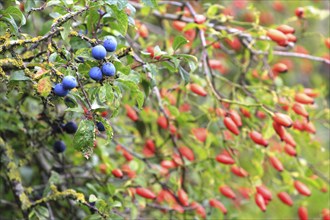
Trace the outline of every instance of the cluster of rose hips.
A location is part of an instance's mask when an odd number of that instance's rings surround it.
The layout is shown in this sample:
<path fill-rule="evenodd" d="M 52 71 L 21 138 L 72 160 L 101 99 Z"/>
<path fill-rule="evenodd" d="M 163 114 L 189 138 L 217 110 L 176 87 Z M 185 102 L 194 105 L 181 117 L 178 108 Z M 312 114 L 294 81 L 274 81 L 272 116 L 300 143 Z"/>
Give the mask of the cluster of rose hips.
<path fill-rule="evenodd" d="M 267 35 L 271 40 L 275 42 L 280 46 L 287 46 L 290 42 L 295 43 L 297 40 L 296 36 L 294 35 L 295 31 L 295 29 L 287 25 L 283 25 L 285 24 L 281 25 L 275 29 L 272 29 L 268 30 Z"/>
<path fill-rule="evenodd" d="M 61 83 L 56 84 L 53 91 L 54 91 L 55 95 L 63 97 L 67 95 L 68 94 L 70 90 L 78 86 L 77 80 L 72 76 L 65 76 L 62 81 Z"/>
<path fill-rule="evenodd" d="M 107 52 L 113 52 L 115 51 L 117 46 L 117 42 L 115 38 L 111 36 L 109 37 L 108 37 L 104 40 L 103 45 L 98 45 L 92 48 L 92 57 L 98 60 L 103 60 L 106 56 Z M 107 62 L 103 63 L 101 68 L 97 66 L 98 67 L 92 67 L 89 72 L 89 77 L 96 81 L 101 81 L 103 76 L 114 76 L 116 71 L 116 69 L 114 65 L 110 62 Z"/>

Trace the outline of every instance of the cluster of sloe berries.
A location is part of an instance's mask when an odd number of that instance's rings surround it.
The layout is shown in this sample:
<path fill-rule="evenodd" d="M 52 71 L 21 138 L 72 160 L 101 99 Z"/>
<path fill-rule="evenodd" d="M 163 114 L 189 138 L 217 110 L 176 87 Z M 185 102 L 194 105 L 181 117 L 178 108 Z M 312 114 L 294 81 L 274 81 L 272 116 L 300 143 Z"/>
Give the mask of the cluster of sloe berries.
<path fill-rule="evenodd" d="M 103 45 L 98 45 L 92 48 L 92 57 L 98 60 L 103 60 L 106 56 L 107 52 L 114 52 L 117 47 L 117 43 L 116 39 L 112 36 L 105 38 Z M 89 76 L 96 81 L 101 81 L 103 76 L 114 76 L 116 71 L 115 66 L 110 62 L 103 63 L 101 68 L 97 67 L 92 67 L 89 72 Z M 54 88 L 54 93 L 57 95 L 62 97 L 67 95 L 70 90 L 78 86 L 77 80 L 72 76 L 66 76 L 61 83 L 56 84 Z M 77 130 L 77 126 L 75 122 L 69 122 L 61 127 L 64 131 L 70 134 L 74 134 Z M 59 140 L 54 143 L 53 148 L 56 153 L 61 153 L 65 151 L 66 147 L 65 143 Z M 106 131 L 102 122 L 97 122 L 97 127 L 100 132 Z"/>
<path fill-rule="evenodd" d="M 55 85 L 54 90 L 55 95 L 63 97 L 67 95 L 71 89 L 72 89 L 78 86 L 77 80 L 72 76 L 65 76 L 62 81 L 62 82 Z"/>
<path fill-rule="evenodd" d="M 115 38 L 113 36 L 109 36 L 111 37 L 108 37 L 104 40 L 103 45 L 98 45 L 92 48 L 92 57 L 98 60 L 101 60 L 105 58 L 107 52 L 113 52 L 115 51 L 117 46 L 117 42 Z M 94 80 L 97 81 L 101 81 L 103 76 L 114 76 L 116 71 L 116 69 L 114 65 L 110 62 L 104 62 L 101 68 L 99 67 L 92 67 L 89 72 L 89 76 Z"/>
<path fill-rule="evenodd" d="M 65 124 L 66 125 L 61 125 L 61 126 L 65 132 L 67 132 L 69 134 L 75 134 L 78 128 L 77 124 L 75 122 L 71 121 L 70 121 Z M 56 141 L 53 146 L 54 151 L 57 153 L 61 153 L 65 151 L 66 147 L 65 143 L 62 141 Z"/>

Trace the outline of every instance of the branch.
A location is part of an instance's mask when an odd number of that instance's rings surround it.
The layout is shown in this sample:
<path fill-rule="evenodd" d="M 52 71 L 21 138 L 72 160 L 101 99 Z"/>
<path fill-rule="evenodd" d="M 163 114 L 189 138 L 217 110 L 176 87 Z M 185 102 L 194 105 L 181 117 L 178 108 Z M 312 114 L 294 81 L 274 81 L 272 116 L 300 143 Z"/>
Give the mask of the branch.
<path fill-rule="evenodd" d="M 71 31 L 70 34 L 70 36 L 75 36 L 79 37 L 83 40 L 87 41 L 88 42 L 93 46 L 95 46 L 97 42 L 97 41 L 96 39 L 92 39 L 81 33 L 79 33 L 75 31 Z"/>
<path fill-rule="evenodd" d="M 274 55 L 281 56 L 294 57 L 299 58 L 306 59 L 319 62 L 322 62 L 330 65 L 330 60 L 329 60 L 325 58 L 315 56 L 307 54 L 298 53 L 294 52 L 282 51 L 273 51 L 272 54 Z M 245 45 L 253 54 L 258 55 L 269 55 L 269 52 L 261 51 L 259 49 L 259 51 L 252 48 L 251 45 Z"/>
<path fill-rule="evenodd" d="M 52 191 L 52 193 L 51 194 L 36 201 L 31 204 L 30 208 L 34 207 L 41 204 L 46 203 L 50 201 L 55 201 L 64 198 L 66 198 L 74 200 L 87 207 L 97 212 L 103 219 L 107 219 L 107 215 L 99 210 L 94 206 L 93 206 L 86 201 L 84 196 L 82 193 L 78 193 L 74 190 L 72 189 L 68 189 L 61 192 L 57 190 L 56 186 L 52 185 L 50 187 Z"/>
<path fill-rule="evenodd" d="M 294 57 L 306 59 L 314 61 L 322 62 L 330 65 L 330 60 L 329 60 L 325 58 L 314 56 L 307 54 L 298 53 L 292 52 L 276 51 L 273 51 L 274 56 L 275 55 L 282 56 Z M 263 53 L 267 54 L 269 53 L 265 52 Z"/>
<path fill-rule="evenodd" d="M 21 176 L 19 172 L 18 168 L 15 162 L 14 154 L 14 150 L 9 145 L 5 143 L 3 139 L 0 136 L 0 148 L 4 155 L 5 160 L 4 161 L 4 165 L 7 169 L 5 173 L 8 179 L 15 198 L 17 203 L 19 206 L 23 215 L 24 219 L 28 219 L 28 214 L 27 210 L 30 206 L 30 202 L 28 197 L 25 193 L 25 190 L 22 184 Z"/>
<path fill-rule="evenodd" d="M 59 27 L 52 30 L 48 32 L 48 33 L 43 36 L 40 36 L 29 39 L 23 40 L 15 40 L 7 42 L 3 43 L 5 44 L 0 45 L 0 53 L 4 53 L 6 51 L 11 49 L 15 46 L 28 44 L 31 43 L 35 43 L 35 45 L 33 45 L 31 49 L 37 47 L 35 46 L 41 43 L 41 42 L 46 40 L 51 37 L 58 35 L 64 28 L 63 27 Z"/>
<path fill-rule="evenodd" d="M 75 12 L 72 12 L 60 17 L 55 19 L 55 21 L 51 26 L 51 30 L 52 30 L 56 27 L 60 26 L 72 18 L 80 14 L 89 9 L 89 6 L 85 6 L 85 7 Z"/>
<path fill-rule="evenodd" d="M 30 17 L 29 16 L 31 13 L 36 11 L 40 11 L 44 10 L 47 5 L 47 2 L 45 2 L 41 7 L 35 8 L 31 8 L 28 12 L 26 17 Z"/>

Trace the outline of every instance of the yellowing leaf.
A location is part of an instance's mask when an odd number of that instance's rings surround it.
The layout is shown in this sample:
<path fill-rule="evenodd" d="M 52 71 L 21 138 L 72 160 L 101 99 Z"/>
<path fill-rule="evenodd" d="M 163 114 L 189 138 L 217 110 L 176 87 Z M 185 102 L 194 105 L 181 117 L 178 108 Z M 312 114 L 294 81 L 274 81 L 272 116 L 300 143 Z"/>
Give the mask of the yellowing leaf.
<path fill-rule="evenodd" d="M 49 71 L 46 70 L 42 68 L 40 68 L 33 77 L 35 79 L 39 79 L 40 78 L 45 74 L 49 72 Z"/>
<path fill-rule="evenodd" d="M 37 90 L 40 95 L 44 97 L 48 96 L 51 91 L 52 85 L 50 79 L 50 77 L 45 77 L 41 79 L 40 79 L 37 85 Z"/>

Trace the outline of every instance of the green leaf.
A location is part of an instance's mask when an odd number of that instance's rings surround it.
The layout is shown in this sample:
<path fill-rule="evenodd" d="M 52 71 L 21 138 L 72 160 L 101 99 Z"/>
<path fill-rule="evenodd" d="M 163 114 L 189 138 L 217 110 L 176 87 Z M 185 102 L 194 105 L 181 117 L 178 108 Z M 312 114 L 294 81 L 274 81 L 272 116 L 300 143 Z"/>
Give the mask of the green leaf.
<path fill-rule="evenodd" d="M 263 128 L 263 137 L 266 139 L 268 139 L 272 137 L 275 133 L 274 129 L 273 128 L 272 123 L 266 123 L 266 128 Z"/>
<path fill-rule="evenodd" d="M 64 101 L 67 107 L 72 108 L 73 108 L 77 107 L 77 103 L 74 96 L 73 98 L 72 96 L 72 98 L 68 96 L 67 95 L 64 99 Z M 80 106 L 78 107 L 82 110 L 79 112 L 83 112 L 82 108 Z"/>
<path fill-rule="evenodd" d="M 178 35 L 180 36 L 176 36 L 173 43 L 173 47 L 174 51 L 175 51 L 181 47 L 182 46 L 186 44 L 187 42 L 188 44 L 188 40 L 182 36 Z"/>
<path fill-rule="evenodd" d="M 309 6 L 305 8 L 305 14 L 304 16 L 308 18 L 313 18 L 317 19 L 322 20 L 328 17 L 330 13 L 329 10 L 325 9 L 326 10 L 315 8 L 317 7 L 311 6 Z"/>
<path fill-rule="evenodd" d="M 97 22 L 100 16 L 96 8 L 91 8 L 88 12 L 87 25 L 87 29 L 89 33 L 92 33 L 93 29 L 94 29 L 93 26 L 98 23 Z"/>
<path fill-rule="evenodd" d="M 142 91 L 138 90 L 136 90 L 133 94 L 133 96 L 136 100 L 139 108 L 141 109 L 143 105 L 144 101 L 144 95 Z"/>
<path fill-rule="evenodd" d="M 153 88 L 156 84 L 156 76 L 158 72 L 157 66 L 156 65 L 147 63 L 146 66 L 147 70 L 149 70 L 151 74 L 150 84 L 150 88 Z"/>
<path fill-rule="evenodd" d="M 34 209 L 35 211 L 35 213 L 39 220 L 45 220 L 49 219 L 49 213 L 47 208 L 43 206 L 38 206 Z"/>
<path fill-rule="evenodd" d="M 126 87 L 130 89 L 131 94 L 131 98 L 136 100 L 139 108 L 142 108 L 144 100 L 144 94 L 141 90 L 140 92 L 138 85 L 134 82 L 126 79 L 126 80 L 125 80 L 121 78 L 117 79 L 116 83 L 120 83 L 119 84 Z"/>
<path fill-rule="evenodd" d="M 62 25 L 64 28 L 60 33 L 63 40 L 67 42 L 68 43 L 70 39 L 68 37 L 70 33 L 72 24 L 72 23 L 71 19 L 70 21 L 68 21 Z"/>
<path fill-rule="evenodd" d="M 179 68 L 179 67 L 181 60 L 176 57 L 173 56 L 171 60 L 172 62 L 175 66 L 175 68 Z"/>
<path fill-rule="evenodd" d="M 107 84 L 103 86 L 106 88 L 106 101 L 112 103 L 114 99 L 114 94 L 112 86 L 110 84 Z"/>
<path fill-rule="evenodd" d="M 65 4 L 66 8 L 67 6 L 73 4 L 73 0 L 63 0 L 61 1 Z"/>
<path fill-rule="evenodd" d="M 126 8 L 127 4 L 128 4 L 128 0 L 107 0 L 106 2 L 110 5 L 117 5 L 117 6 L 119 10 L 124 10 L 122 9 Z"/>
<path fill-rule="evenodd" d="M 184 28 L 183 30 L 184 32 L 188 30 L 198 28 L 199 26 L 199 24 L 195 23 L 188 23 Z"/>
<path fill-rule="evenodd" d="M 55 53 L 50 54 L 49 58 L 49 62 L 54 63 L 56 62 L 57 54 L 58 56 L 57 52 L 53 52 Z"/>
<path fill-rule="evenodd" d="M 98 97 L 99 95 L 99 101 L 103 103 L 106 101 L 107 88 L 104 86 L 103 86 L 99 88 Z"/>
<path fill-rule="evenodd" d="M 97 201 L 97 197 L 93 194 L 92 193 L 89 197 L 89 200 L 88 200 L 90 203 L 95 202 Z"/>
<path fill-rule="evenodd" d="M 177 72 L 177 70 L 174 65 L 170 62 L 164 62 L 162 63 L 163 67 L 164 67 L 169 71 L 172 73 Z"/>
<path fill-rule="evenodd" d="M 125 65 L 124 65 L 119 61 L 113 61 L 113 65 L 115 66 L 117 72 L 122 73 L 126 75 L 128 75 L 129 74 L 131 69 L 130 68 L 129 66 Z"/>
<path fill-rule="evenodd" d="M 24 15 L 17 7 L 12 6 L 8 7 L 5 11 L 4 10 L 5 14 L 9 15 L 15 19 L 16 20 L 20 22 L 20 26 L 24 25 L 26 23 L 26 19 Z"/>
<path fill-rule="evenodd" d="M 23 81 L 30 80 L 30 78 L 25 76 L 24 72 L 22 71 L 16 71 L 12 73 L 9 80 L 12 81 Z"/>
<path fill-rule="evenodd" d="M 51 0 L 47 2 L 47 7 L 54 5 L 58 5 L 60 2 L 60 0 Z"/>
<path fill-rule="evenodd" d="M 25 10 L 24 11 L 26 12 L 30 10 L 31 8 L 35 8 L 37 5 L 36 4 L 36 0 L 32 0 L 30 1 L 25 1 Z"/>
<path fill-rule="evenodd" d="M 122 207 L 122 203 L 119 201 L 114 201 L 111 205 L 111 207 Z"/>
<path fill-rule="evenodd" d="M 11 25 L 15 32 L 16 33 L 18 33 L 18 28 L 16 23 L 13 17 L 9 15 L 8 15 L 5 17 L 0 18 L 6 21 Z"/>
<path fill-rule="evenodd" d="M 178 55 L 177 56 L 177 57 L 181 57 L 184 58 L 184 61 L 187 62 L 188 65 L 190 69 L 190 71 L 188 72 L 193 73 L 197 68 L 198 59 L 195 56 L 187 54 L 180 54 Z"/>
<path fill-rule="evenodd" d="M 143 4 L 149 7 L 155 8 L 159 5 L 157 5 L 157 1 L 155 0 L 142 0 Z"/>
<path fill-rule="evenodd" d="M 209 7 L 206 14 L 208 16 L 206 17 L 211 17 L 217 15 L 219 10 L 223 9 L 225 7 L 223 7 L 219 5 L 213 5 Z"/>
<path fill-rule="evenodd" d="M 186 60 L 190 60 L 196 63 L 198 62 L 198 61 L 197 57 L 189 54 L 178 54 L 177 57 L 182 57 Z"/>
<path fill-rule="evenodd" d="M 75 135 L 73 140 L 75 148 L 75 149 L 80 151 L 88 158 L 91 154 L 93 150 L 94 139 L 95 139 L 94 125 L 93 121 L 89 120 L 82 120 L 79 125 L 78 129 Z"/>
<path fill-rule="evenodd" d="M 273 59 L 274 55 L 273 57 L 273 47 L 269 47 L 268 56 L 268 62 L 271 63 Z"/>
<path fill-rule="evenodd" d="M 90 191 L 95 194 L 99 194 L 98 193 L 99 190 L 95 187 L 97 186 L 90 183 L 86 183 L 86 188 Z"/>
<path fill-rule="evenodd" d="M 128 17 L 126 13 L 122 10 L 119 10 L 117 6 L 112 5 L 110 6 L 111 8 L 113 13 L 112 16 L 113 17 L 117 20 L 118 24 L 116 24 L 118 25 L 112 24 L 122 35 L 126 35 L 128 27 Z"/>
<path fill-rule="evenodd" d="M 173 115 L 174 117 L 178 117 L 180 114 L 180 113 L 177 107 L 170 105 L 167 106 L 167 107 L 169 110 L 172 116 Z"/>
<path fill-rule="evenodd" d="M 105 109 L 105 106 L 99 104 L 99 102 L 95 99 L 92 104 L 91 108 L 94 110 L 101 109 L 101 110 Z"/>
<path fill-rule="evenodd" d="M 184 81 L 185 84 L 188 84 L 190 80 L 190 76 L 188 72 L 181 66 L 179 66 L 179 72 L 181 77 Z"/>
<path fill-rule="evenodd" d="M 82 57 L 84 59 L 91 59 L 91 49 L 89 48 L 82 48 L 78 50 L 77 50 L 75 54 L 75 58 L 80 57 Z"/>
<path fill-rule="evenodd" d="M 65 112 L 73 112 L 80 113 L 84 113 L 83 109 L 79 106 L 77 107 L 71 107 L 66 109 Z"/>

